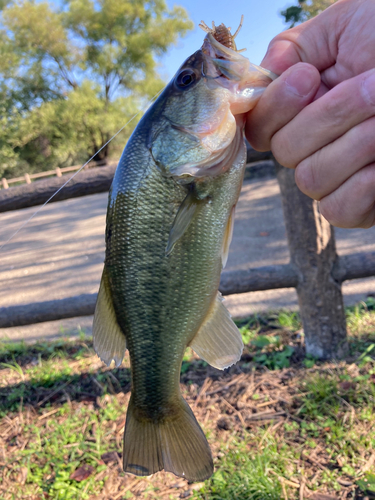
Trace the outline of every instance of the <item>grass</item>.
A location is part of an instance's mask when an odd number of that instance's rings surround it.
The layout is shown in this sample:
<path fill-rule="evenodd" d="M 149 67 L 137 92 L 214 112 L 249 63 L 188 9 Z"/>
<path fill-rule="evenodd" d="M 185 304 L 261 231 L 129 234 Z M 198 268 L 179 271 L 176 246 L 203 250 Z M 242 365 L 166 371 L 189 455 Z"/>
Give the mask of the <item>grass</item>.
<path fill-rule="evenodd" d="M 347 310 L 347 320 L 350 337 L 350 356 L 346 361 L 322 363 L 304 356 L 302 328 L 297 313 L 257 315 L 238 323 L 246 345 L 242 361 L 223 373 L 210 367 L 188 350 L 182 364 L 181 389 L 207 435 L 214 457 L 215 473 L 209 480 L 199 484 L 191 484 L 168 473 L 159 473 L 149 478 L 140 478 L 121 472 L 122 436 L 130 393 L 130 372 L 128 359 L 116 370 L 107 369 L 93 353 L 91 340 L 83 337 L 75 341 L 42 342 L 35 344 L 0 343 L 0 499 L 36 499 L 116 499 L 135 498 L 156 499 L 194 498 L 202 500 L 257 499 L 262 500 L 344 498 L 375 498 L 375 301 L 370 299 Z"/>

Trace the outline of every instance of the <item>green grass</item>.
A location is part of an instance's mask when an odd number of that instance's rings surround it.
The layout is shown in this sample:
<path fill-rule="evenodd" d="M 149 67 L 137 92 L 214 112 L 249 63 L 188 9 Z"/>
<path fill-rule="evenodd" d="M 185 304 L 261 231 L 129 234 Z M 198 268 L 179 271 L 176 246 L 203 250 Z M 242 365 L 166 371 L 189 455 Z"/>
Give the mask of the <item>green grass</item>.
<path fill-rule="evenodd" d="M 359 370 L 357 365 L 352 365 L 326 369 L 316 368 L 316 371 L 303 376 L 298 381 L 298 389 L 301 395 L 294 402 L 295 411 L 289 410 L 296 420 L 290 419 L 282 423 L 276 431 L 272 425 L 241 433 L 240 439 L 235 433 L 225 444 L 221 444 L 222 456 L 218 461 L 218 470 L 194 497 L 202 500 L 213 499 L 281 499 L 286 491 L 287 498 L 299 498 L 297 485 L 301 483 L 301 472 L 310 491 L 323 491 L 338 495 L 343 492 L 343 480 L 357 488 L 357 494 L 375 495 L 375 478 L 373 461 L 370 470 L 366 470 L 365 463 L 370 461 L 375 449 L 375 371 L 370 364 L 362 367 L 363 372 L 359 371 L 357 376 L 353 376 L 353 371 Z M 309 462 L 308 458 L 313 450 L 318 450 L 320 468 Z M 288 481 L 296 484 L 296 490 L 290 489 Z M 344 498 L 362 498 L 357 495 Z M 318 481 L 313 480 L 318 473 Z"/>
<path fill-rule="evenodd" d="M 117 419 L 123 414 L 123 410 L 116 399 L 106 399 L 103 408 L 99 408 L 93 412 L 91 408 L 78 408 L 73 410 L 71 405 L 63 404 L 48 423 L 48 434 L 38 423 L 32 423 L 24 426 L 23 431 L 29 439 L 27 448 L 19 453 L 17 464 L 13 470 L 13 474 L 17 474 L 18 470 L 26 469 L 27 483 L 24 487 L 23 496 L 27 498 L 32 495 L 41 494 L 48 498 L 61 499 L 89 498 L 90 494 L 103 487 L 103 476 L 99 481 L 97 475 L 108 468 L 104 463 L 100 463 L 102 455 L 117 448 L 112 439 L 113 430 L 108 427 L 108 423 Z M 91 465 L 95 470 L 95 475 L 78 483 L 70 478 L 71 474 L 82 464 Z M 89 441 L 85 437 L 83 431 L 83 423 L 85 433 L 92 433 L 95 437 Z M 91 432 L 95 427 L 95 433 Z"/>
<path fill-rule="evenodd" d="M 303 334 L 297 313 L 284 312 L 254 316 L 238 323 L 246 346 L 242 362 L 223 373 L 210 367 L 188 350 L 182 364 L 182 390 L 208 437 L 214 455 L 215 473 L 208 481 L 194 486 L 169 474 L 161 473 L 149 478 L 136 478 L 121 471 L 122 435 L 130 387 L 129 359 L 118 369 L 108 370 L 94 354 L 91 340 L 83 337 L 75 341 L 42 342 L 30 345 L 23 343 L 0 343 L 0 498 L 6 500 L 38 500 L 138 498 L 161 500 L 192 497 L 202 500 L 263 499 L 300 499 L 301 487 L 310 494 L 317 492 L 348 498 L 375 497 L 375 301 L 369 300 L 347 310 L 350 356 L 346 361 L 322 363 L 303 355 Z M 78 479 L 73 475 L 87 467 L 87 477 Z M 261 417 L 268 412 L 275 412 L 278 417 Z"/>
<path fill-rule="evenodd" d="M 222 445 L 221 450 L 223 456 L 218 469 L 210 480 L 206 481 L 200 492 L 196 493 L 196 498 L 218 500 L 280 500 L 282 496 L 282 486 L 276 475 L 285 475 L 288 461 L 294 458 L 289 449 L 280 450 L 277 442 L 273 439 L 268 438 L 261 453 L 250 450 L 255 441 L 259 441 L 259 436 L 254 436 L 249 433 L 239 440 L 235 435 L 228 443 Z M 285 453 L 280 457 L 280 451 Z"/>

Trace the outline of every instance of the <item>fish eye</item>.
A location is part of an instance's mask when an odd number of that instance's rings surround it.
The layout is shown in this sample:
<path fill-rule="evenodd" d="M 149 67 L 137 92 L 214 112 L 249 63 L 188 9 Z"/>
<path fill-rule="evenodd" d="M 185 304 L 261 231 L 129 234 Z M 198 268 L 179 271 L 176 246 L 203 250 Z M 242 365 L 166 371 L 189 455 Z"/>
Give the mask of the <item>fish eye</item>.
<path fill-rule="evenodd" d="M 197 77 L 195 72 L 193 70 L 189 69 L 185 69 L 180 72 L 176 78 L 175 82 L 178 88 L 183 89 L 185 89 L 189 87 L 195 82 Z"/>

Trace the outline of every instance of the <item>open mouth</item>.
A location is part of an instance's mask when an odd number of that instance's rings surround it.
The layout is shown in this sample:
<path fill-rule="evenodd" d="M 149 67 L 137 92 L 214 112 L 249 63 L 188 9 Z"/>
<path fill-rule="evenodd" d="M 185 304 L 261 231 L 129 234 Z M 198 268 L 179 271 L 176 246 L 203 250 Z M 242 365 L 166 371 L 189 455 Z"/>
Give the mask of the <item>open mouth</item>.
<path fill-rule="evenodd" d="M 204 55 L 203 73 L 206 78 L 213 79 L 224 78 L 233 81 L 240 81 L 242 76 L 240 66 L 246 65 L 248 61 L 247 59 L 232 49 L 226 47 L 219 42 L 209 33 L 206 36 L 202 47 L 202 51 Z"/>
<path fill-rule="evenodd" d="M 241 93 L 245 91 L 248 95 L 250 89 L 265 88 L 277 75 L 259 66 L 253 64 L 245 57 L 237 51 L 223 45 L 214 38 L 211 33 L 208 33 L 205 38 L 201 49 L 204 55 L 204 59 L 202 71 L 204 76 L 209 80 L 218 80 L 219 84 L 227 88 L 234 85 L 239 88 Z"/>

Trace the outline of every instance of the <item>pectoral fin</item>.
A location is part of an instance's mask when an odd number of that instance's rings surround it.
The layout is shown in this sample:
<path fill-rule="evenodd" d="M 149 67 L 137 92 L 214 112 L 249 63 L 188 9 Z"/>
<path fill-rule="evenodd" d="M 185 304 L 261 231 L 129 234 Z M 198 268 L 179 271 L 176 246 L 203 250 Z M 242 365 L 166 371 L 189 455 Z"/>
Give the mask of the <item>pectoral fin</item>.
<path fill-rule="evenodd" d="M 189 346 L 203 359 L 212 366 L 219 369 L 224 369 L 234 364 L 240 359 L 243 348 L 243 344 L 241 335 L 237 327 L 232 320 L 230 314 L 223 304 L 223 300 L 219 292 L 218 295 L 210 312 Z"/>
<path fill-rule="evenodd" d="M 224 268 L 227 262 L 229 253 L 229 248 L 232 240 L 234 223 L 235 215 L 235 209 L 236 207 L 235 204 L 232 208 L 231 212 L 228 219 L 223 241 L 221 258 L 222 262 L 222 267 Z"/>
<path fill-rule="evenodd" d="M 106 268 L 104 267 L 95 310 L 93 324 L 93 342 L 95 351 L 101 360 L 109 367 L 113 359 L 117 368 L 120 365 L 124 356 L 126 348 L 126 338 L 117 321 L 112 299 Z"/>
<path fill-rule="evenodd" d="M 172 251 L 174 246 L 187 230 L 195 215 L 201 201 L 196 198 L 192 192 L 189 192 L 179 208 L 171 229 L 169 236 L 169 238 L 165 252 L 168 256 Z"/>

